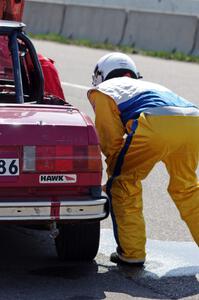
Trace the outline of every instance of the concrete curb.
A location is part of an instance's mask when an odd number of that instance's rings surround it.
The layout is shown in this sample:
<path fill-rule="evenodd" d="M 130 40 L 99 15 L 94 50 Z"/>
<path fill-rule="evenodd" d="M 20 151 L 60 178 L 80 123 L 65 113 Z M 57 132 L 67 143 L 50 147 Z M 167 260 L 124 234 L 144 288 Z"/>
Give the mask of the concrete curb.
<path fill-rule="evenodd" d="M 178 51 L 189 54 L 199 55 L 199 27 L 198 16 L 179 14 L 151 12 L 152 11 L 137 11 L 113 8 L 107 8 L 94 6 L 54 4 L 35 0 L 30 0 L 26 3 L 23 21 L 28 24 L 27 31 L 34 34 L 43 33 L 43 34 L 54 33 L 61 34 L 68 38 L 75 39 L 88 40 L 99 43 L 110 43 L 116 45 L 127 45 L 146 50 L 163 51 Z"/>
<path fill-rule="evenodd" d="M 62 24 L 64 16 L 65 9 L 65 5 L 56 4 L 44 3 L 37 2 L 33 1 L 29 1 L 25 6 L 24 12 L 24 16 L 23 20 L 27 26 L 27 31 L 36 34 L 47 34 L 52 32 L 55 33 L 60 34 L 62 28 Z"/>
<path fill-rule="evenodd" d="M 194 55 L 199 56 L 199 18 L 198 20 L 195 36 L 194 43 L 192 51 L 193 56 Z"/>
<path fill-rule="evenodd" d="M 123 39 L 122 44 L 127 45 L 131 45 L 137 48 L 148 50 L 166 51 L 169 52 L 177 51 L 189 54 L 193 48 L 195 33 L 197 25 L 198 20 L 197 16 L 179 15 L 164 13 L 141 12 L 130 11 L 128 17 L 128 22 L 126 27 L 125 34 Z"/>
<path fill-rule="evenodd" d="M 98 8 L 86 6 L 80 6 L 68 5 L 66 11 L 62 29 L 61 34 L 67 38 L 76 39 L 85 39 L 100 43 L 107 43 L 118 44 L 120 41 L 122 36 L 125 20 L 126 14 L 125 10 L 105 8 L 98 7 Z M 110 23 L 113 22 L 113 24 Z"/>

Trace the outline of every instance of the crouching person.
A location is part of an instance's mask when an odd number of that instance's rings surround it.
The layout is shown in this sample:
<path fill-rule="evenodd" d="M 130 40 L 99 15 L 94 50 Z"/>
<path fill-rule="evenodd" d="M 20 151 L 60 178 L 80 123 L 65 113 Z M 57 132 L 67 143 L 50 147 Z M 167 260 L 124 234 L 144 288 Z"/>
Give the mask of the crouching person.
<path fill-rule="evenodd" d="M 142 192 L 141 181 L 145 179 L 157 162 L 163 161 L 170 176 L 168 191 L 176 205 L 182 218 L 186 223 L 195 241 L 199 246 L 199 183 L 196 172 L 199 159 L 199 108 L 195 105 L 163 86 L 141 80 L 135 64 L 129 56 L 121 53 L 111 53 L 104 56 L 98 61 L 93 74 L 93 88 L 88 91 L 88 98 L 95 112 L 95 122 L 100 141 L 101 149 L 106 157 L 108 180 L 106 187 L 107 192 L 111 200 L 114 233 L 117 244 L 116 252 L 111 255 L 111 261 L 116 263 L 120 262 L 132 265 L 143 265 L 146 256 L 145 247 L 146 242 L 145 223 L 143 215 Z"/>

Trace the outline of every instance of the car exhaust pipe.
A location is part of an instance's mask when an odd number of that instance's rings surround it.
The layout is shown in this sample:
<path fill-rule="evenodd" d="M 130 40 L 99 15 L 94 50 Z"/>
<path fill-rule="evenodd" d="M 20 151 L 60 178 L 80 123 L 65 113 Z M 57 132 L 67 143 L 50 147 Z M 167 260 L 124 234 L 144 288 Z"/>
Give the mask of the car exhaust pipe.
<path fill-rule="evenodd" d="M 57 228 L 57 224 L 54 220 L 50 225 L 50 234 L 49 234 L 52 239 L 56 239 L 59 234 L 59 229 Z"/>

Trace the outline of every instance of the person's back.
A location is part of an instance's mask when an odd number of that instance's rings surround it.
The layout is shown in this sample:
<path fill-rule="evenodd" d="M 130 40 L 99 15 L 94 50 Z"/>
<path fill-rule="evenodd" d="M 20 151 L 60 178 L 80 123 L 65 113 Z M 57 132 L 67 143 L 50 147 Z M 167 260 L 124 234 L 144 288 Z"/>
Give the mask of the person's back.
<path fill-rule="evenodd" d="M 3 7 L 3 14 L 2 19 L 6 20 L 10 20 L 19 21 L 19 23 L 22 19 L 24 7 L 24 0 L 1 0 Z"/>
<path fill-rule="evenodd" d="M 130 119 L 137 119 L 142 111 L 143 112 L 158 115 L 192 115 L 198 113 L 197 106 L 185 99 L 179 96 L 172 91 L 165 87 L 161 85 L 147 81 L 139 80 L 124 76 L 125 77 L 113 78 L 102 83 L 98 85 L 97 89 L 103 93 L 108 95 L 113 98 L 121 113 L 122 119 L 124 124 Z"/>

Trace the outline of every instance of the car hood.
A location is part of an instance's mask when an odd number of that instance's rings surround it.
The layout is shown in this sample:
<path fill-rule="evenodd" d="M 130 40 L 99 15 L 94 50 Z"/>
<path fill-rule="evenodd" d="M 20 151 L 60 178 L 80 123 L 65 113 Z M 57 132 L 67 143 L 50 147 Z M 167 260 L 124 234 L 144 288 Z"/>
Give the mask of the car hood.
<path fill-rule="evenodd" d="M 78 110 L 71 107 L 58 106 L 32 105 L 9 105 L 7 106 L 0 106 L 0 145 L 7 143 L 8 144 L 20 144 L 24 145 L 43 144 L 83 144 L 88 143 L 88 135 L 87 124 L 84 117 Z"/>

